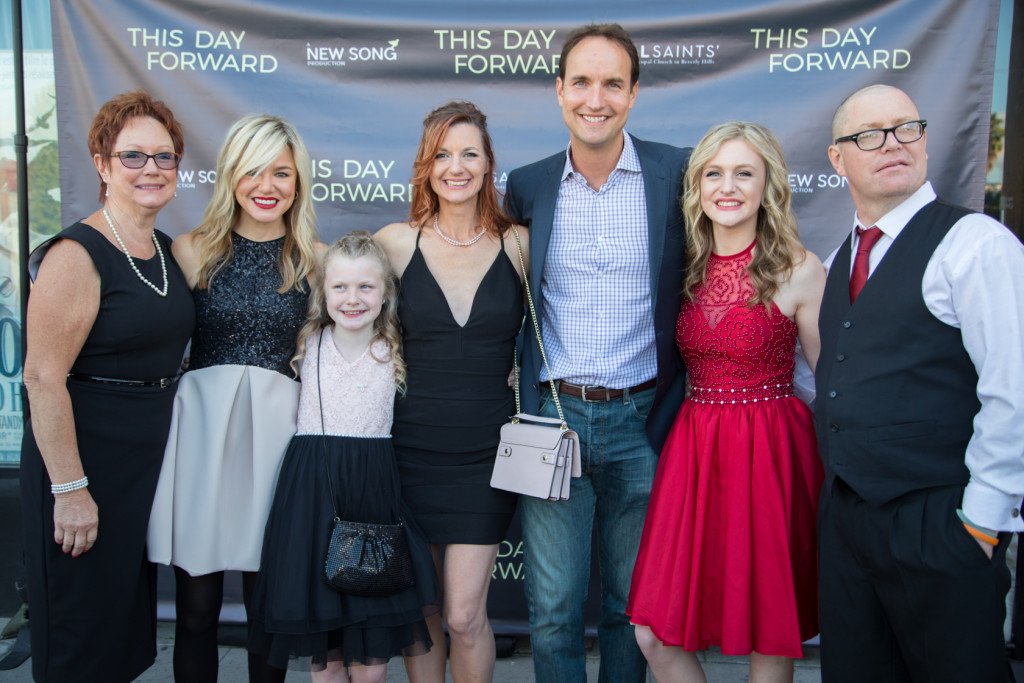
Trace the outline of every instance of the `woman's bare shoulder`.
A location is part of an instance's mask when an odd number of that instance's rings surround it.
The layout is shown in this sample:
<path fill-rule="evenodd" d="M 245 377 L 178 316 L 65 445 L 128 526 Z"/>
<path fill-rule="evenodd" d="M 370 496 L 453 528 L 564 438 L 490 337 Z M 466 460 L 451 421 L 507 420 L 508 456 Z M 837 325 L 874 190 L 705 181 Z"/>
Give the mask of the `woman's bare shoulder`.
<path fill-rule="evenodd" d="M 198 280 L 199 260 L 199 252 L 195 234 L 191 232 L 179 236 L 172 241 L 171 252 L 186 278 L 190 288 L 194 287 Z"/>
<path fill-rule="evenodd" d="M 416 244 L 416 237 L 420 233 L 407 222 L 389 224 L 379 229 L 372 237 L 383 247 L 397 275 L 401 276 L 412 257 Z"/>
<path fill-rule="evenodd" d="M 805 250 L 801 254 L 794 255 L 794 265 L 791 277 L 792 282 L 796 285 L 803 283 L 811 283 L 825 280 L 825 271 L 821 261 L 817 255 L 810 251 Z"/>

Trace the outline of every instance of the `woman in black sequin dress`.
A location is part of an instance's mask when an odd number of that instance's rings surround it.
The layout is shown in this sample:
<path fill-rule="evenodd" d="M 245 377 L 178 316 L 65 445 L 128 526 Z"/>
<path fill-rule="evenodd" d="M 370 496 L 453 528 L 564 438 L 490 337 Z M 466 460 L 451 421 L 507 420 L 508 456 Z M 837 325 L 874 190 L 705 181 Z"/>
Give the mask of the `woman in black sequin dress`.
<path fill-rule="evenodd" d="M 278 117 L 252 114 L 234 123 L 220 152 L 214 194 L 200 227 L 174 241 L 173 251 L 193 291 L 197 314 L 189 367 L 179 386 L 167 448 L 149 527 L 149 558 L 175 567 L 177 616 L 174 661 L 176 681 L 216 681 L 218 660 L 216 632 L 222 597 L 224 570 L 241 570 L 247 610 L 260 560 L 264 530 L 283 454 L 295 429 L 299 384 L 289 364 L 294 353 L 297 334 L 305 317 L 310 277 L 323 246 L 315 238 L 308 153 L 293 126 Z M 249 654 L 250 681 L 283 680 L 284 672 L 267 666 L 263 658 Z"/>

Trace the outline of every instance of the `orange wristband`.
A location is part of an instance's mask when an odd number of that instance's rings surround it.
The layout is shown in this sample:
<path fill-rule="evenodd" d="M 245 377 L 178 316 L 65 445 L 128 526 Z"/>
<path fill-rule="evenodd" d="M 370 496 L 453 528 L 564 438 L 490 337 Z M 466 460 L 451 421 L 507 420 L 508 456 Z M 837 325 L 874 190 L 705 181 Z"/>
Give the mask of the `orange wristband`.
<path fill-rule="evenodd" d="M 979 540 L 993 546 L 998 545 L 998 538 L 989 535 L 965 523 L 964 524 L 965 529 L 973 536 Z"/>

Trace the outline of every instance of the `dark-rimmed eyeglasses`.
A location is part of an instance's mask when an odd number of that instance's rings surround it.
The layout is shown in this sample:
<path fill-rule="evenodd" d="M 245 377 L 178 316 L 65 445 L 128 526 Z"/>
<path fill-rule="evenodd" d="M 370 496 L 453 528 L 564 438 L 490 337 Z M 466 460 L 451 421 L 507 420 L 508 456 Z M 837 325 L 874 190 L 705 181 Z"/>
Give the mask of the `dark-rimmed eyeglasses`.
<path fill-rule="evenodd" d="M 851 141 L 855 143 L 860 150 L 871 151 L 881 148 L 885 143 L 887 134 L 892 133 L 898 143 L 906 144 L 914 142 L 922 138 L 927 124 L 927 120 L 917 120 L 905 122 L 891 128 L 879 129 L 871 129 L 835 139 L 834 144 Z"/>
<path fill-rule="evenodd" d="M 119 158 L 123 166 L 132 169 L 138 169 L 142 168 L 147 164 L 149 159 L 153 159 L 157 167 L 164 170 L 171 170 L 177 168 L 180 162 L 181 158 L 179 154 L 171 152 L 163 152 L 155 154 L 149 154 L 139 151 L 121 151 L 115 152 L 111 155 Z"/>

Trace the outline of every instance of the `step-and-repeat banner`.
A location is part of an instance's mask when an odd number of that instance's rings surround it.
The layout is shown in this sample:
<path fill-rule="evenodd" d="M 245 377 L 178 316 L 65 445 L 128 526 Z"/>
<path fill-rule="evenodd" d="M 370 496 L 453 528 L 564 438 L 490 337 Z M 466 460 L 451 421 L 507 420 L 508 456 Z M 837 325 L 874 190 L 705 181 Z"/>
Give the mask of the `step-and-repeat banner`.
<path fill-rule="evenodd" d="M 183 124 L 186 142 L 176 198 L 160 214 L 159 227 L 173 236 L 196 226 L 212 193 L 217 151 L 231 122 L 249 112 L 267 112 L 287 117 L 298 127 L 313 157 L 312 179 L 321 239 L 328 242 L 353 229 L 373 229 L 407 217 L 411 166 L 427 112 L 452 98 L 473 101 L 487 114 L 499 164 L 494 179 L 500 190 L 509 170 L 565 148 L 568 137 L 554 93 L 560 49 L 570 29 L 592 21 L 619 21 L 632 34 L 641 58 L 639 93 L 626 130 L 647 139 L 692 147 L 712 124 L 738 119 L 762 122 L 773 129 L 786 149 L 795 208 L 806 245 L 824 257 L 850 226 L 853 207 L 844 180 L 834 173 L 827 156 L 832 111 L 853 90 L 878 81 L 898 86 L 913 96 L 929 126 L 930 178 L 943 197 L 979 210 L 983 202 L 998 0 L 736 0 L 713 3 L 527 0 L 467 3 L 393 0 L 349 4 L 316 0 L 52 0 L 60 163 L 60 202 L 64 225 L 95 211 L 98 179 L 86 146 L 86 133 L 99 106 L 117 92 L 142 87 L 168 103 Z M 522 622 L 522 550 L 517 539 L 501 545 L 490 612 L 495 618 Z"/>

